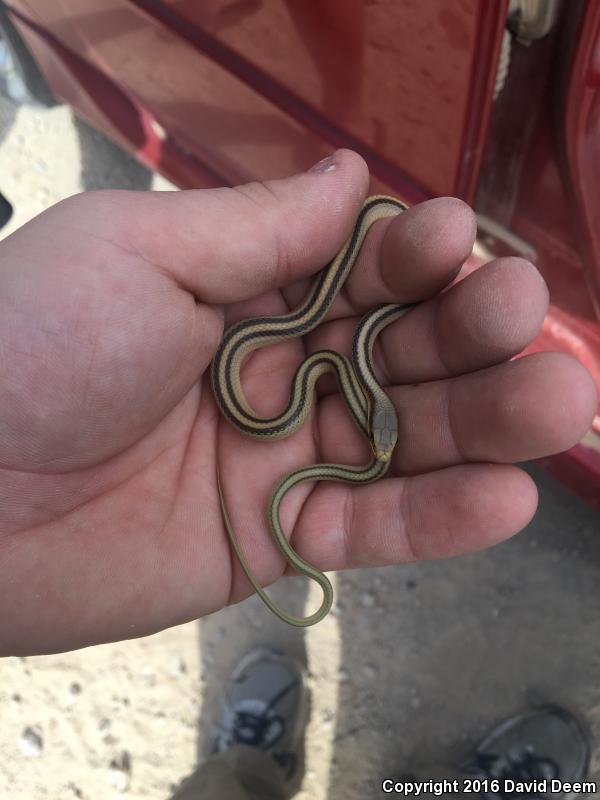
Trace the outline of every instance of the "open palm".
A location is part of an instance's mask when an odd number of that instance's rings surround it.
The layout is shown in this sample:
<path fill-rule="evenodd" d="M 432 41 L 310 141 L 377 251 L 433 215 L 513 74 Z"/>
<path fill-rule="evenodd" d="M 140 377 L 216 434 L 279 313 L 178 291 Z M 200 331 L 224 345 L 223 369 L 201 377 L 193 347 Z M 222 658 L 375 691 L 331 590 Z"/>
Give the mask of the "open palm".
<path fill-rule="evenodd" d="M 342 150 L 331 165 L 285 180 L 230 189 L 168 193 L 103 192 L 77 196 L 48 210 L 0 245 L 0 605 L 0 654 L 50 652 L 149 633 L 214 611 L 249 594 L 250 588 L 233 555 L 223 526 L 216 485 L 218 464 L 234 528 L 259 580 L 267 586 L 286 568 L 267 532 L 264 509 L 273 484 L 289 469 L 319 461 L 361 464 L 370 456 L 332 384 L 323 380 L 317 410 L 303 429 L 286 441 L 264 443 L 244 438 L 221 419 L 212 398 L 207 369 L 226 324 L 252 315 L 284 313 L 303 298 L 314 274 L 335 254 L 350 231 L 367 189 L 368 175 L 360 157 Z M 304 342 L 287 343 L 252 354 L 242 374 L 245 394 L 261 415 L 278 413 L 288 396 L 291 377 L 307 351 L 329 347 L 347 353 L 357 319 L 376 303 L 426 301 L 382 334 L 374 361 L 399 411 L 400 436 L 389 478 L 358 489 L 334 483 L 298 487 L 284 502 L 282 520 L 302 556 L 325 570 L 452 556 L 496 543 L 521 529 L 534 513 L 538 495 L 528 475 L 509 463 L 556 452 L 575 443 L 589 427 L 596 403 L 592 378 L 578 362 L 561 354 L 542 354 L 509 362 L 538 332 L 548 303 L 546 285 L 531 264 L 516 258 L 493 262 L 441 294 L 471 250 L 475 232 L 474 215 L 462 202 L 448 198 L 428 202 L 373 227 L 351 276 L 326 322 Z"/>

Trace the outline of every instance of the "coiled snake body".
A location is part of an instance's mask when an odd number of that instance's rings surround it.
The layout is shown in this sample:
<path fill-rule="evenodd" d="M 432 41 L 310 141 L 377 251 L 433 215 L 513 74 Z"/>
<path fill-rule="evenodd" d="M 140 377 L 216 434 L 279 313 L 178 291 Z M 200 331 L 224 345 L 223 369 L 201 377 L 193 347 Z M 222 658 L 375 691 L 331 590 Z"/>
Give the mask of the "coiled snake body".
<path fill-rule="evenodd" d="M 294 569 L 317 582 L 323 590 L 322 604 L 316 612 L 305 617 L 291 615 L 274 603 L 253 574 L 233 532 L 219 478 L 219 491 L 223 517 L 232 546 L 252 586 L 271 611 L 287 623 L 302 627 L 315 624 L 326 616 L 333 602 L 333 589 L 326 575 L 300 557 L 290 545 L 280 525 L 279 508 L 284 495 L 300 482 L 330 480 L 359 484 L 375 481 L 386 473 L 397 440 L 398 426 L 395 408 L 377 381 L 372 366 L 373 345 L 379 332 L 412 308 L 414 304 L 385 304 L 372 309 L 361 319 L 354 336 L 351 361 L 335 351 L 325 350 L 315 352 L 303 361 L 295 374 L 287 406 L 278 416 L 266 419 L 257 416 L 246 400 L 240 382 L 242 360 L 253 350 L 308 333 L 322 321 L 351 271 L 369 228 L 377 220 L 396 215 L 407 207 L 395 198 L 380 195 L 367 198 L 360 212 L 352 233 L 337 255 L 318 276 L 306 299 L 292 312 L 280 316 L 252 318 L 236 323 L 226 331 L 212 362 L 211 374 L 214 396 L 223 415 L 241 432 L 258 439 L 280 439 L 290 435 L 302 425 L 312 408 L 316 381 L 327 372 L 335 373 L 341 393 L 357 426 L 372 446 L 373 458 L 368 464 L 358 467 L 335 464 L 317 464 L 297 469 L 284 476 L 274 488 L 268 507 L 268 517 L 272 538 L 283 556 Z"/>

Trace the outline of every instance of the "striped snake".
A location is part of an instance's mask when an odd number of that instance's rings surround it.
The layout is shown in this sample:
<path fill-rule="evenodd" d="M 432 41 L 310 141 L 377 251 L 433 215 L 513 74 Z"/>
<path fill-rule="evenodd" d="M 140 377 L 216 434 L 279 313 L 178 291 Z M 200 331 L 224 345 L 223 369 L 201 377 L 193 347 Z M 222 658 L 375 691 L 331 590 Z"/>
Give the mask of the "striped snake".
<path fill-rule="evenodd" d="M 313 353 L 304 360 L 296 372 L 287 406 L 278 416 L 267 419 L 257 416 L 245 398 L 240 381 L 241 366 L 245 356 L 258 348 L 307 334 L 322 322 L 352 269 L 370 226 L 377 220 L 394 216 L 407 208 L 396 198 L 379 195 L 366 198 L 350 236 L 335 258 L 319 274 L 307 297 L 296 309 L 285 315 L 253 318 L 236 323 L 226 331 L 213 359 L 211 373 L 214 396 L 224 417 L 241 432 L 258 439 L 280 439 L 289 436 L 302 425 L 313 406 L 315 385 L 319 377 L 328 372 L 335 373 L 342 396 L 356 425 L 371 445 L 373 457 L 369 463 L 359 467 L 325 463 L 299 468 L 284 476 L 274 488 L 268 507 L 268 520 L 273 539 L 284 558 L 295 570 L 317 582 L 324 592 L 321 607 L 310 616 L 300 617 L 287 613 L 272 600 L 253 574 L 232 529 L 220 479 L 217 474 L 222 515 L 232 546 L 253 588 L 274 614 L 287 623 L 301 627 L 315 624 L 327 616 L 333 601 L 333 588 L 325 574 L 299 556 L 290 545 L 281 527 L 279 509 L 284 495 L 300 482 L 330 480 L 361 484 L 377 480 L 387 471 L 397 439 L 398 427 L 396 411 L 391 401 L 377 382 L 372 365 L 372 355 L 375 339 L 382 329 L 405 314 L 415 304 L 385 304 L 374 308 L 361 319 L 354 335 L 351 360 L 334 351 L 324 350 Z"/>

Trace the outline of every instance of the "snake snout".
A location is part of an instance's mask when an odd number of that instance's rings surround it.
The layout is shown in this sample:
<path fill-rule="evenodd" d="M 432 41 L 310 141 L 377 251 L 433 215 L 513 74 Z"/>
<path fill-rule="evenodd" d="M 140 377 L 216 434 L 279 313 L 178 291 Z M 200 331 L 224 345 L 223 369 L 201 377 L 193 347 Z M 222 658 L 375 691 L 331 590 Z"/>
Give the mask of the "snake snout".
<path fill-rule="evenodd" d="M 376 409 L 373 414 L 371 421 L 371 426 L 372 448 L 375 456 L 378 461 L 387 462 L 391 459 L 398 437 L 398 427 L 397 416 L 394 409 Z"/>

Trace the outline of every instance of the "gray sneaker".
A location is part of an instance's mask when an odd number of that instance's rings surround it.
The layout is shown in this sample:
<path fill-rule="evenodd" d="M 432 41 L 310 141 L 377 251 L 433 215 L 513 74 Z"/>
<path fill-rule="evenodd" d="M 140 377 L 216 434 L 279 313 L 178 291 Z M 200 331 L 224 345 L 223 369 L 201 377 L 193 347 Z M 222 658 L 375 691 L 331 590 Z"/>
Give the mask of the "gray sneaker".
<path fill-rule="evenodd" d="M 557 800 L 567 800 L 579 792 L 561 788 L 565 782 L 571 784 L 583 781 L 587 778 L 590 755 L 590 745 L 589 738 L 581 723 L 566 710 L 556 707 L 547 707 L 510 718 L 499 725 L 480 743 L 473 757 L 460 767 L 462 773 L 482 780 L 481 797 L 491 800 L 502 798 L 539 798 Z"/>
<path fill-rule="evenodd" d="M 303 745 L 304 733 L 308 717 L 309 696 L 304 669 L 294 659 L 275 649 L 258 649 L 245 656 L 235 669 L 221 704 L 220 717 L 212 749 L 213 753 L 222 752 L 237 744 L 260 748 L 273 756 L 282 768 L 287 779 L 292 779 L 296 770 Z"/>

